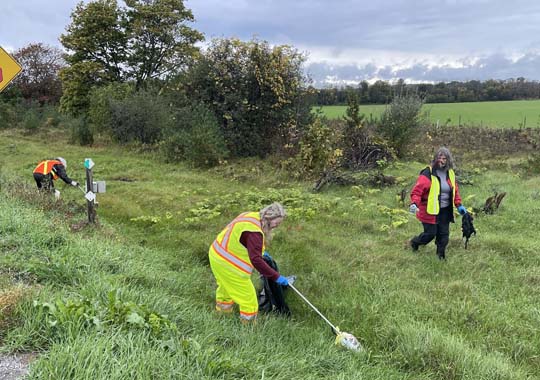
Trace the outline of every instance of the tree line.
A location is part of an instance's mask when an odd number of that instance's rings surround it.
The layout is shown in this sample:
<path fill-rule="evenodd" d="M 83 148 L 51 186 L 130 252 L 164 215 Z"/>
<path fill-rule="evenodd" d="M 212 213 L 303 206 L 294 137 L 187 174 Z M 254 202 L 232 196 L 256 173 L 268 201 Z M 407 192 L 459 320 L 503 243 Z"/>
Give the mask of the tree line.
<path fill-rule="evenodd" d="M 345 105 L 349 92 L 356 92 L 361 104 L 388 104 L 394 97 L 407 93 L 415 93 L 428 103 L 446 103 L 513 100 L 540 99 L 540 81 L 529 81 L 522 77 L 516 79 L 479 81 L 475 80 L 462 82 L 456 81 L 431 84 L 427 83 L 407 84 L 401 79 L 394 83 L 379 80 L 370 85 L 366 80 L 355 86 L 348 86 L 337 88 L 314 89 L 316 104 L 320 106 L 327 105 Z"/>

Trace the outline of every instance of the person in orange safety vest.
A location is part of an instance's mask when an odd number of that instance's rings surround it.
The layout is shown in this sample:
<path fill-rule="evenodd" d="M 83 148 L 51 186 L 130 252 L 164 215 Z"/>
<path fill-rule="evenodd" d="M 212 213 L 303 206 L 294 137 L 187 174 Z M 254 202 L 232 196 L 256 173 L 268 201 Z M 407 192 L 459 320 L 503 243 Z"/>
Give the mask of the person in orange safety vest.
<path fill-rule="evenodd" d="M 273 269 L 265 262 L 263 256 L 268 254 L 265 247 L 272 241 L 272 230 L 281 224 L 286 215 L 285 209 L 278 203 L 274 203 L 257 212 L 247 212 L 239 215 L 221 231 L 210 247 L 209 252 L 210 267 L 217 283 L 216 298 L 216 311 L 230 313 L 235 303 L 239 305 L 240 317 L 242 322 L 253 321 L 258 315 L 258 300 L 254 286 L 251 280 L 252 270 L 256 269 L 261 275 L 270 279 L 283 286 L 288 286 L 288 279 Z"/>
<path fill-rule="evenodd" d="M 33 176 L 35 180 L 38 190 L 47 190 L 53 192 L 58 200 L 60 192 L 54 188 L 54 180 L 61 178 L 66 183 L 75 187 L 79 186 L 78 182 L 71 179 L 66 173 L 67 163 L 65 159 L 59 156 L 58 158 L 45 160 L 41 161 L 36 167 L 33 172 Z"/>

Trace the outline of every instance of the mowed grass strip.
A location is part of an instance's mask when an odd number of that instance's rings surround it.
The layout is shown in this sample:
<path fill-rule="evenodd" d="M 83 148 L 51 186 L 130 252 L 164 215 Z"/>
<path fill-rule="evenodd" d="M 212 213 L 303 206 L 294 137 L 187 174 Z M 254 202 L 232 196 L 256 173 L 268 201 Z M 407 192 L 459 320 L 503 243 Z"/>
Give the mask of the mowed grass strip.
<path fill-rule="evenodd" d="M 439 125 L 465 125 L 504 128 L 509 128 L 528 127 L 535 128 L 540 127 L 540 100 L 520 100 L 516 101 L 477 102 L 457 103 L 447 103 L 425 104 L 423 108 L 427 115 L 431 123 L 435 124 L 439 121 Z M 380 117 L 385 108 L 385 105 L 360 105 L 360 113 L 365 114 L 367 119 Z M 323 106 L 321 108 L 324 115 L 331 119 L 335 119 L 346 115 L 346 106 Z"/>

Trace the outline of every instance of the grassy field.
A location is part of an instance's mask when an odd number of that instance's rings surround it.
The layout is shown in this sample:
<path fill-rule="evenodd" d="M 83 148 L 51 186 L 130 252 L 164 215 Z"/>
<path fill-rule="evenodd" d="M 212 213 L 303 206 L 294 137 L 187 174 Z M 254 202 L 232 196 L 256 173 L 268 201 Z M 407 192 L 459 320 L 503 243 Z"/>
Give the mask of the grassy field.
<path fill-rule="evenodd" d="M 410 188 L 424 163 L 406 162 L 393 165 L 386 172 L 400 177 L 399 185 L 382 189 L 355 186 L 330 189 L 322 194 L 311 194 L 309 182 L 292 182 L 260 160 L 244 160 L 207 171 L 193 170 L 180 164 L 164 164 L 148 153 L 134 153 L 121 148 L 71 146 L 59 131 L 29 136 L 10 131 L 0 131 L 2 161 L 0 168 L 0 340 L 4 351 L 24 351 L 40 353 L 31 370 L 31 379 L 484 379 L 539 379 L 540 367 L 540 260 L 537 243 L 540 177 L 520 170 L 526 157 L 478 161 L 461 169 L 469 184 L 460 188 L 467 208 L 478 207 L 496 190 L 509 193 L 495 215 L 478 214 L 476 219 L 477 235 L 464 250 L 458 223 L 452 226 L 447 262 L 437 260 L 433 243 L 415 254 L 404 248 L 405 242 L 422 228 L 395 196 L 403 188 Z M 220 317 L 213 310 L 214 281 L 207 260 L 207 248 L 222 227 L 241 211 L 254 210 L 272 201 L 282 201 L 291 214 L 278 229 L 270 251 L 285 275 L 298 275 L 297 286 L 331 321 L 359 338 L 366 350 L 358 354 L 335 347 L 330 329 L 294 293 L 287 294 L 292 319 L 262 315 L 256 326 L 242 326 L 236 317 Z M 78 181 L 84 178 L 83 158 L 93 158 L 95 180 L 107 180 L 107 193 L 98 195 L 100 228 L 85 227 L 85 202 L 79 190 L 59 184 L 63 198 L 59 203 L 37 195 L 30 172 L 38 160 L 62 154 L 68 161 L 68 173 Z"/>
<path fill-rule="evenodd" d="M 540 100 L 532 100 L 528 101 L 509 101 L 487 102 L 453 103 L 425 104 L 423 109 L 428 115 L 430 121 L 435 124 L 439 121 L 440 124 L 459 125 L 468 125 L 498 127 L 507 127 L 516 128 L 521 126 L 528 127 L 540 127 Z M 379 117 L 385 107 L 384 105 L 360 105 L 360 112 L 365 114 L 368 119 L 371 117 L 375 118 Z M 323 114 L 332 119 L 345 115 L 346 106 L 324 106 L 322 109 Z"/>

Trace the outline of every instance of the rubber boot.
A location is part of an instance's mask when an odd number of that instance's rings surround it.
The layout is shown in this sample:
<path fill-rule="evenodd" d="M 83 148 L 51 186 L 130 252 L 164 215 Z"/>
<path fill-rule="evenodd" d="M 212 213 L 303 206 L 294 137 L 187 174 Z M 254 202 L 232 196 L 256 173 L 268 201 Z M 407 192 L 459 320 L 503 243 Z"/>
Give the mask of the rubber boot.
<path fill-rule="evenodd" d="M 440 261 L 441 260 L 446 260 L 445 251 L 443 250 L 437 249 L 437 255 Z"/>
<path fill-rule="evenodd" d="M 419 246 L 415 241 L 415 237 L 414 237 L 409 240 L 409 244 L 413 252 L 417 252 L 419 247 Z"/>
<path fill-rule="evenodd" d="M 216 302 L 215 310 L 219 313 L 224 314 L 231 314 L 233 311 L 233 304 L 231 303 L 226 303 Z"/>
<path fill-rule="evenodd" d="M 247 319 L 240 317 L 240 321 L 242 325 L 247 326 L 253 326 L 257 325 L 257 319 L 256 317 L 251 319 Z"/>

